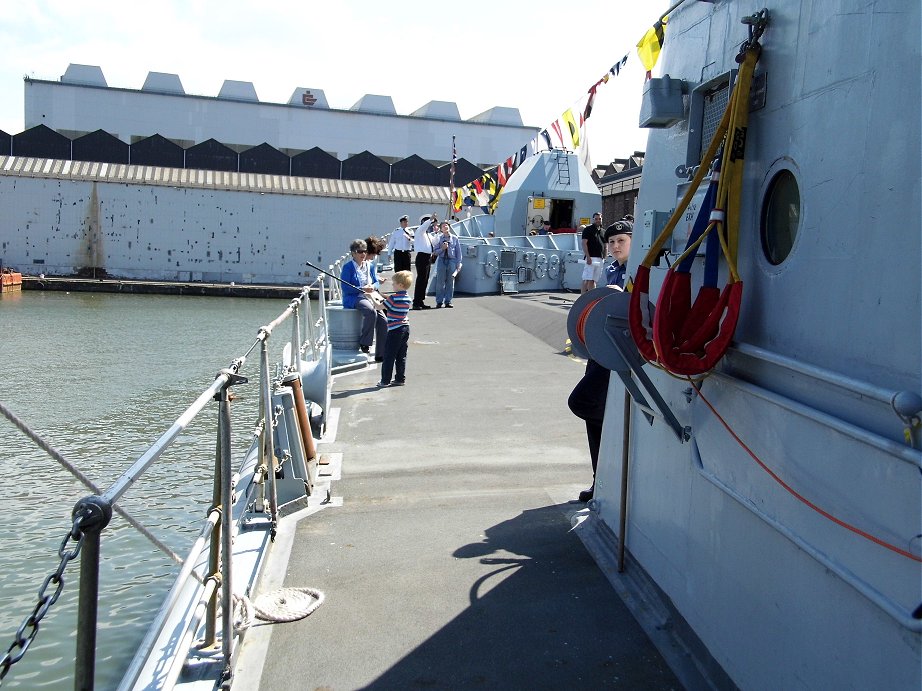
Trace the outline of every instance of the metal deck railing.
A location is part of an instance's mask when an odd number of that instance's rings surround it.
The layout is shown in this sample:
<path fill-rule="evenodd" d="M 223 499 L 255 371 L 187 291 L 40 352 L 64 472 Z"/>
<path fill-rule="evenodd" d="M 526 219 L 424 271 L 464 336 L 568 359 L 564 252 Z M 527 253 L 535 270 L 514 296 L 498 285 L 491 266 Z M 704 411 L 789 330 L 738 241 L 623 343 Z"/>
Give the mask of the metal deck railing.
<path fill-rule="evenodd" d="M 319 287 L 318 315 L 313 315 L 309 285 L 272 322 L 260 328 L 252 347 L 217 374 L 214 381 L 108 489 L 101 490 L 0 403 L 0 412 L 79 479 L 94 493 L 77 501 L 72 513 L 72 522 L 58 552 L 62 560 L 40 588 L 38 602 L 17 631 L 12 644 L 0 660 L 0 681 L 26 654 L 38 632 L 40 622 L 59 597 L 64 587 L 63 575 L 70 562 L 80 555 L 80 579 L 76 642 L 75 689 L 94 688 L 100 549 L 101 539 L 114 511 L 125 518 L 183 566 L 118 688 L 171 687 L 177 682 L 192 648 L 206 651 L 219 683 L 229 684 L 239 629 L 235 627 L 235 596 L 232 539 L 246 522 L 247 531 L 261 531 L 271 540 L 275 537 L 279 516 L 277 477 L 281 461 L 274 452 L 273 435 L 282 417 L 278 406 L 273 407 L 273 395 L 287 375 L 300 377 L 304 367 L 328 357 L 325 284 L 322 276 L 315 282 Z M 211 507 L 187 556 L 181 559 L 117 505 L 118 500 L 152 467 L 198 415 L 209 409 L 212 402 L 217 402 L 214 482 Z M 231 387 L 247 381 L 243 373 L 249 358 L 258 347 L 260 405 L 251 452 L 235 475 L 231 466 Z M 178 615 L 184 620 L 169 661 L 157 660 L 155 679 L 145 678 L 146 662 L 167 624 Z M 291 317 L 291 345 L 281 363 L 271 372 L 267 346 L 274 332 Z M 247 576 L 254 579 L 259 566 Z M 196 641 L 204 625 L 204 637 Z M 311 429 L 297 432 L 312 435 Z"/>

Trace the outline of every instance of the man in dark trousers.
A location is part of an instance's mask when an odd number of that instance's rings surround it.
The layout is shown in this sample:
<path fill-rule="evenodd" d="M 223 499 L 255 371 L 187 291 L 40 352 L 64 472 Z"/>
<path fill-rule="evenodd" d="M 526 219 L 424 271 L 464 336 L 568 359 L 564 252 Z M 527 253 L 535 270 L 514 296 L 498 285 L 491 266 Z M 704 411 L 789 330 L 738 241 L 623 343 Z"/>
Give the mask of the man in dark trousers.
<path fill-rule="evenodd" d="M 580 492 L 578 501 L 587 502 L 594 497 L 595 476 L 599 455 L 610 374 L 609 370 L 590 358 L 583 377 L 574 388 L 568 400 L 568 405 L 574 414 L 585 421 L 590 457 L 593 473 L 593 482 L 589 489 Z M 632 222 L 626 218 L 611 225 L 605 231 L 607 252 L 614 257 L 614 261 L 608 268 L 606 274 L 606 284 L 614 289 L 624 290 L 626 274 L 626 264 L 629 255 L 632 235 Z"/>
<path fill-rule="evenodd" d="M 395 272 L 411 270 L 411 250 L 413 235 L 408 226 L 409 217 L 404 215 L 399 218 L 399 227 L 394 230 L 391 234 L 388 241 L 387 250 L 391 254 L 394 270 Z"/>
<path fill-rule="evenodd" d="M 431 230 L 436 227 L 438 222 L 434 213 L 420 218 L 420 223 L 415 233 L 414 239 L 415 257 L 415 263 L 417 274 L 412 309 L 417 310 L 431 309 L 430 305 L 424 303 L 429 282 L 430 268 L 434 246 L 434 239 Z"/>

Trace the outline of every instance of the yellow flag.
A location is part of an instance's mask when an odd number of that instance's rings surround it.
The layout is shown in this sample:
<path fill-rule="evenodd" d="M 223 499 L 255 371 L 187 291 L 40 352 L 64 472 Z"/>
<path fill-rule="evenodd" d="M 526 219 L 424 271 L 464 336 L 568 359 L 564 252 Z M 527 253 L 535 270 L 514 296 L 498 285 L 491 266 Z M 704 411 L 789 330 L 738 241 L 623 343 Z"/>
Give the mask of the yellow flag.
<path fill-rule="evenodd" d="M 574 150 L 579 147 L 580 141 L 579 126 L 574 117 L 573 112 L 569 109 L 562 114 L 561 118 L 566 124 L 572 144 Z"/>
<path fill-rule="evenodd" d="M 647 71 L 651 71 L 657 62 L 660 52 L 665 41 L 665 25 L 667 20 L 665 17 L 658 21 L 648 30 L 637 44 L 638 54 L 639 58 Z"/>

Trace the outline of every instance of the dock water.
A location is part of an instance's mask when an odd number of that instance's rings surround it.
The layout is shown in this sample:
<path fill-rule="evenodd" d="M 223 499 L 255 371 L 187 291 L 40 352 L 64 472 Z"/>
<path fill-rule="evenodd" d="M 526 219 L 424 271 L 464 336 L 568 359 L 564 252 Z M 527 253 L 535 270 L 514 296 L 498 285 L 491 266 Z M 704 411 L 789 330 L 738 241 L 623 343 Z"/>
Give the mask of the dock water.
<path fill-rule="evenodd" d="M 330 508 L 308 510 L 281 531 L 260 588 L 315 587 L 327 595 L 324 604 L 307 618 L 295 622 L 258 625 L 246 632 L 234 681 L 235 688 L 290 689 L 556 689 L 571 688 L 678 689 L 682 687 L 571 526 L 575 513 L 586 508 L 574 499 L 592 481 L 584 427 L 567 409 L 567 397 L 585 365 L 565 352 L 567 310 L 575 294 L 456 297 L 454 309 L 412 311 L 406 386 L 377 389 L 379 366 L 335 377 L 330 431 L 317 450 L 338 463 Z"/>

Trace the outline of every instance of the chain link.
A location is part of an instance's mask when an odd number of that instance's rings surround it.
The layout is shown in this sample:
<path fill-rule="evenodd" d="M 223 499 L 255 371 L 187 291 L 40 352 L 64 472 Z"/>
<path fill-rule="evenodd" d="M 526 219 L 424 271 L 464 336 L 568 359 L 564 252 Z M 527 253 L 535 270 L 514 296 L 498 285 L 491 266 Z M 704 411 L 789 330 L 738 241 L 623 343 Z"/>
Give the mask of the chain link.
<path fill-rule="evenodd" d="M 55 571 L 47 576 L 38 592 L 38 600 L 33 610 L 25 619 L 17 631 L 13 641 L 0 661 L 0 682 L 5 677 L 11 667 L 23 657 L 38 633 L 40 623 L 51 607 L 57 602 L 64 588 L 64 572 L 68 564 L 79 555 L 85 535 L 80 526 L 84 518 L 89 515 L 85 509 L 75 516 L 72 529 L 66 534 L 58 551 L 60 562 Z M 51 585 L 55 585 L 54 592 L 49 595 L 47 591 Z M 67 548 L 70 541 L 74 542 L 73 547 Z"/>

